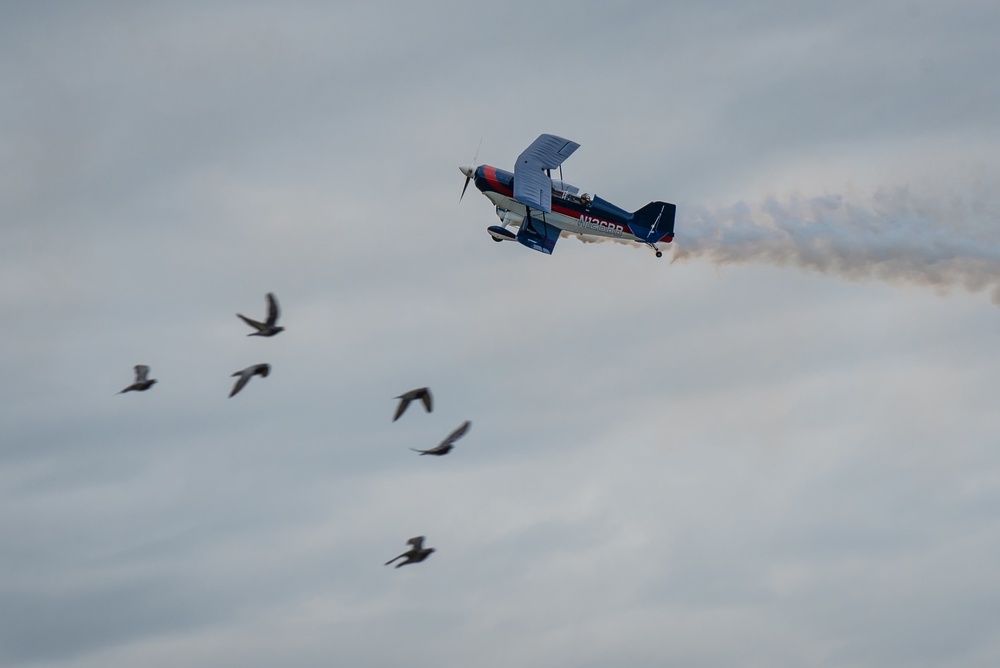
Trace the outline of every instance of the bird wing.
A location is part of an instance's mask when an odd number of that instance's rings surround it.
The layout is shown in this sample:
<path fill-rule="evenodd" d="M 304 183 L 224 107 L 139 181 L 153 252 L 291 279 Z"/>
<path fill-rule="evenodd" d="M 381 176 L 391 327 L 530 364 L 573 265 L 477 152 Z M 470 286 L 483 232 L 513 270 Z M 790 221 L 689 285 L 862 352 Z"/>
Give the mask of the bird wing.
<path fill-rule="evenodd" d="M 242 371 L 234 373 L 233 375 L 239 375 L 238 379 L 234 385 L 229 395 L 230 398 L 237 394 L 248 382 L 252 374 L 248 368 Z"/>
<path fill-rule="evenodd" d="M 421 450 L 410 448 L 410 449 L 423 455 L 443 455 L 448 453 L 453 447 L 451 444 L 446 444 L 442 445 L 438 445 L 433 448 L 425 450 Z"/>
<path fill-rule="evenodd" d="M 146 365 L 135 365 L 134 369 L 136 378 L 136 383 L 141 383 L 146 381 L 149 370 L 149 367 Z"/>
<path fill-rule="evenodd" d="M 410 552 L 404 552 L 404 553 L 384 563 L 386 564 L 383 565 L 388 565 L 402 558 L 407 556 Z"/>
<path fill-rule="evenodd" d="M 405 394 L 397 397 L 400 401 L 393 419 L 395 421 L 404 413 L 410 403 L 410 399 Z"/>
<path fill-rule="evenodd" d="M 259 331 L 263 331 L 266 327 L 264 324 L 237 313 L 236 315 L 245 322 L 245 323 Z"/>
<path fill-rule="evenodd" d="M 451 433 L 440 443 L 438 447 L 452 444 L 464 435 L 468 431 L 471 426 L 471 422 L 467 420 L 460 426 Z"/>
<path fill-rule="evenodd" d="M 420 397 L 427 412 L 432 412 L 432 396 L 428 388 L 422 388 L 423 390 Z"/>
<path fill-rule="evenodd" d="M 408 540 L 407 543 L 412 546 L 413 550 L 411 551 L 420 551 L 422 548 L 423 542 L 425 538 L 424 536 L 417 536 L 419 537 L 414 537 Z"/>
<path fill-rule="evenodd" d="M 266 322 L 267 326 L 273 327 L 277 321 L 280 313 L 277 301 L 275 296 L 272 292 L 267 294 L 268 308 L 268 314 Z"/>

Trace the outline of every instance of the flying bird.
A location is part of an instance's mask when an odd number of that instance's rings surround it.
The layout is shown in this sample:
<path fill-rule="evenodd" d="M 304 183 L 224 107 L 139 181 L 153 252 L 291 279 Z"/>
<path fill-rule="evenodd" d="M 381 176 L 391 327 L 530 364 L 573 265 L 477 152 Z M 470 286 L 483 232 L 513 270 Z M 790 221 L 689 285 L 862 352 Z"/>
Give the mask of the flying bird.
<path fill-rule="evenodd" d="M 237 316 L 250 326 L 257 330 L 247 335 L 250 336 L 261 336 L 270 337 L 282 332 L 285 328 L 276 325 L 280 312 L 276 298 L 273 293 L 267 293 L 268 310 L 267 319 L 263 323 L 246 317 L 238 313 Z"/>
<path fill-rule="evenodd" d="M 249 381 L 252 376 L 259 375 L 263 377 L 268 377 L 270 370 L 270 365 L 265 362 L 260 364 L 256 364 L 231 374 L 231 376 L 239 376 L 229 395 L 230 398 L 237 394 Z"/>
<path fill-rule="evenodd" d="M 463 436 L 468 431 L 471 426 L 471 422 L 467 420 L 450 434 L 437 446 L 431 449 L 425 450 L 410 449 L 423 455 L 432 455 L 441 456 L 447 454 L 454 446 L 454 442 Z"/>
<path fill-rule="evenodd" d="M 436 550 L 433 548 L 423 548 L 424 536 L 420 536 L 409 539 L 407 543 L 411 545 L 411 549 L 392 559 L 384 564 L 388 565 L 396 561 L 405 557 L 405 560 L 397 564 L 396 568 L 412 563 L 420 563 Z"/>
<path fill-rule="evenodd" d="M 149 389 L 152 385 L 156 383 L 157 379 L 148 379 L 149 367 L 146 365 L 134 365 L 135 377 L 135 382 L 122 390 L 117 394 L 133 391 L 144 391 Z"/>
<path fill-rule="evenodd" d="M 418 399 L 422 401 L 427 412 L 432 412 L 432 396 L 428 387 L 424 387 L 409 391 L 395 398 L 401 399 L 393 419 L 395 422 L 405 412 L 410 402 Z"/>

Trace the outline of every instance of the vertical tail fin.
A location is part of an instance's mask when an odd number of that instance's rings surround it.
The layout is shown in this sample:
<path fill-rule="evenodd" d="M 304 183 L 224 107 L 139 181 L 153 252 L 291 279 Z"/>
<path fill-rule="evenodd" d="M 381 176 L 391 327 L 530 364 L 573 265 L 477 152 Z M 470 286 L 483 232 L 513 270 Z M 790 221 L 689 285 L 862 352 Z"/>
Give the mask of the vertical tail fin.
<path fill-rule="evenodd" d="M 670 203 L 656 201 L 648 204 L 634 212 L 632 218 L 629 222 L 633 235 L 647 243 L 654 243 L 658 241 L 670 242 L 673 238 L 676 209 L 676 205 Z"/>

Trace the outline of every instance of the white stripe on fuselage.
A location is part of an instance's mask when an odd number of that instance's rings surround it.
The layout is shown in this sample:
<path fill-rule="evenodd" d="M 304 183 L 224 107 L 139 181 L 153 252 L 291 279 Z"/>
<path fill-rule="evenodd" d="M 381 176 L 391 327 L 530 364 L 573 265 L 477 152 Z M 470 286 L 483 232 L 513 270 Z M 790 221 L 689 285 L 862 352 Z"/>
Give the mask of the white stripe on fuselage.
<path fill-rule="evenodd" d="M 636 237 L 626 231 L 622 225 L 608 221 L 583 213 L 574 218 L 554 211 L 544 214 L 544 218 L 544 222 L 565 231 L 573 233 L 639 241 Z M 526 213 L 526 207 L 515 200 L 495 192 L 483 193 L 498 207 L 512 212 L 523 217 Z M 541 211 L 532 210 L 532 216 L 541 219 L 543 215 Z"/>

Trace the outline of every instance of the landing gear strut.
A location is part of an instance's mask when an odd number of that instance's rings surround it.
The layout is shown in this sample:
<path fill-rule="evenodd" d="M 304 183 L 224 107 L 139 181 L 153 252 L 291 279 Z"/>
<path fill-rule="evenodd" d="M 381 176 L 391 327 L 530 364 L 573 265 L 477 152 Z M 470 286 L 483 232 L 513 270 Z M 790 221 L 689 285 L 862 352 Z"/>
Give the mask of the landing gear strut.
<path fill-rule="evenodd" d="M 652 243 L 647 243 L 648 246 L 655 251 L 655 254 L 657 258 L 661 258 L 662 256 L 662 252 Z"/>

